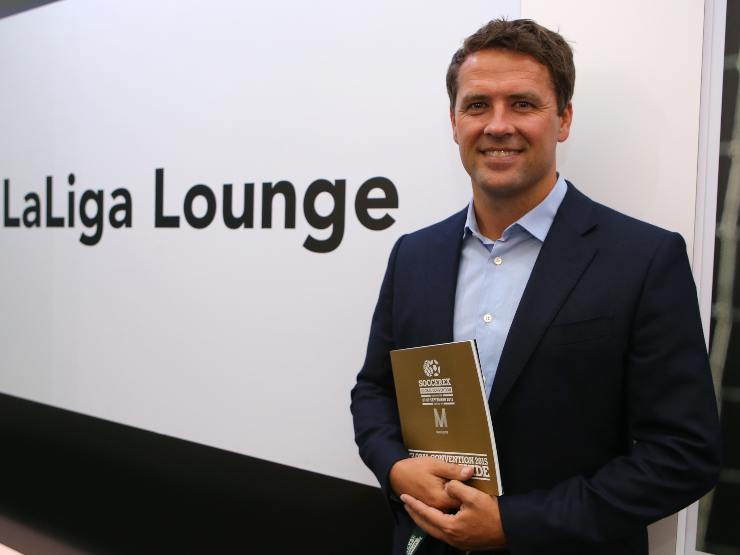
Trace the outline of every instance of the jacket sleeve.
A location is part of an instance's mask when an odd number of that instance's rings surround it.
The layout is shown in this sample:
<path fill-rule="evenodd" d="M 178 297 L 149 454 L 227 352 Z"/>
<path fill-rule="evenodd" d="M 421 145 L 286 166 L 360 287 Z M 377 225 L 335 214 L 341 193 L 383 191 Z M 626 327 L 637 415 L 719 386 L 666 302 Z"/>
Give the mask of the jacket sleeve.
<path fill-rule="evenodd" d="M 393 330 L 394 280 L 394 270 L 403 236 L 392 249 L 376 307 L 373 316 L 365 361 L 357 377 L 357 382 L 351 393 L 351 409 L 354 423 L 355 437 L 361 458 L 376 476 L 385 494 L 391 498 L 392 494 L 389 483 L 389 472 L 394 463 L 408 456 L 408 452 L 403 445 L 397 407 L 389 353 L 395 346 Z"/>
<path fill-rule="evenodd" d="M 626 385 L 625 405 L 632 445 L 630 453 L 611 460 L 591 476 L 574 476 L 551 488 L 517 495 L 504 495 L 499 500 L 502 522 L 512 552 L 532 550 L 545 545 L 586 545 L 619 540 L 635 533 L 646 525 L 681 509 L 708 491 L 717 481 L 719 469 L 719 426 L 717 409 L 693 281 L 683 240 L 678 234 L 667 234 L 656 248 L 640 293 L 623 362 Z"/>

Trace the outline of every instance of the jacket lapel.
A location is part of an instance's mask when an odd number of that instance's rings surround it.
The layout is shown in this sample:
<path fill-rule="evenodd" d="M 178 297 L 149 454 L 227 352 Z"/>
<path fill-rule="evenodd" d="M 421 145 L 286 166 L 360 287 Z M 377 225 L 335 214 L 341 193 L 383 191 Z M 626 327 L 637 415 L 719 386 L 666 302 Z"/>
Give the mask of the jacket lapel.
<path fill-rule="evenodd" d="M 596 253 L 596 248 L 583 236 L 595 225 L 592 214 L 593 202 L 576 190 L 572 185 L 568 183 L 569 187 L 541 249 L 518 307 L 505 343 L 499 365 L 494 380 L 490 402 L 492 414 L 498 410 L 531 356 L 547 328 Z"/>

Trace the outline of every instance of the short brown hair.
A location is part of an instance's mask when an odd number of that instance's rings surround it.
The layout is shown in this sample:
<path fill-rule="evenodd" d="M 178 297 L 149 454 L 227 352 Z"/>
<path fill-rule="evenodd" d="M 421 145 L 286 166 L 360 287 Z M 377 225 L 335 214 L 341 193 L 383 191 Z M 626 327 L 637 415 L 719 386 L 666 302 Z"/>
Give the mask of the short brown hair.
<path fill-rule="evenodd" d="M 457 94 L 459 68 L 470 54 L 485 49 L 503 49 L 523 53 L 531 56 L 548 69 L 557 99 L 558 114 L 562 115 L 573 95 L 575 79 L 575 72 L 572 49 L 561 35 L 546 28 L 529 19 L 519 19 L 511 21 L 497 19 L 489 22 L 464 41 L 463 45 L 453 56 L 447 71 L 446 79 L 447 89 L 450 100 L 450 107 L 453 111 Z"/>

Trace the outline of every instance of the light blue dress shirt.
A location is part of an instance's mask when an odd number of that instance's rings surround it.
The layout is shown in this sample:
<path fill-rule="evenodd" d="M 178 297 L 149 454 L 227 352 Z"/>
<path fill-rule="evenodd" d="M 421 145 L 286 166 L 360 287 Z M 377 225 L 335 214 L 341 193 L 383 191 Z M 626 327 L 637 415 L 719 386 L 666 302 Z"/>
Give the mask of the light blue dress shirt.
<path fill-rule="evenodd" d="M 500 238 L 494 241 L 480 234 L 471 200 L 468 209 L 456 289 L 453 330 L 454 341 L 476 339 L 487 395 L 490 396 L 494 378 L 508 333 L 518 306 L 543 242 L 552 224 L 555 215 L 567 191 L 567 186 L 563 177 L 558 175 L 557 182 L 546 198 L 534 208 L 506 228 Z"/>

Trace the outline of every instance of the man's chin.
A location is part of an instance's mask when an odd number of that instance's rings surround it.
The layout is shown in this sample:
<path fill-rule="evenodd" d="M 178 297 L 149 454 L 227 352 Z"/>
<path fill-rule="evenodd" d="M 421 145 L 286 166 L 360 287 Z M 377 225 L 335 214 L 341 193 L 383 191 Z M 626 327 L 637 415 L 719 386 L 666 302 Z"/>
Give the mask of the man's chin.
<path fill-rule="evenodd" d="M 534 198 L 543 199 L 551 189 L 557 178 L 555 174 L 551 177 L 545 175 L 538 179 L 531 177 L 526 179 L 519 175 L 513 176 L 506 176 L 500 175 L 493 178 L 489 175 L 482 179 L 473 179 L 473 187 L 474 191 L 477 189 L 479 193 L 492 200 L 509 201 L 517 200 L 528 201 Z"/>
<path fill-rule="evenodd" d="M 528 187 L 520 183 L 514 182 L 487 182 L 485 183 L 479 183 L 476 188 L 485 196 L 494 199 L 509 199 L 518 197 L 526 193 Z"/>

